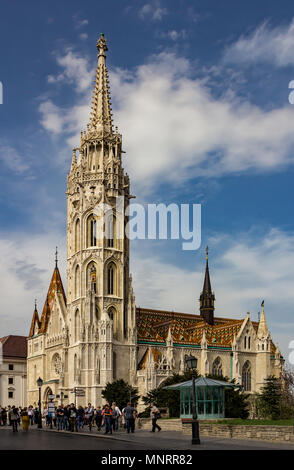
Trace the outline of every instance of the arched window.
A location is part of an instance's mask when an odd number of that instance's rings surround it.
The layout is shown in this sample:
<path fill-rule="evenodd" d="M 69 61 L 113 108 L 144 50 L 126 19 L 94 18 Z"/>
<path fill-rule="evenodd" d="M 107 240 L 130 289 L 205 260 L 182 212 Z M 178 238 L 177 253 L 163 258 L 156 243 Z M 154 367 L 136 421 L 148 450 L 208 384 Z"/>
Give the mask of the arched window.
<path fill-rule="evenodd" d="M 247 338 L 245 335 L 244 340 L 244 349 L 246 349 L 247 345 Z"/>
<path fill-rule="evenodd" d="M 74 298 L 77 299 L 80 295 L 80 268 L 78 265 L 75 270 L 74 288 Z"/>
<path fill-rule="evenodd" d="M 115 279 L 114 281 L 115 272 L 115 268 L 113 264 L 112 264 L 108 267 L 107 276 L 107 291 L 108 295 L 114 295 Z"/>
<path fill-rule="evenodd" d="M 92 215 L 91 214 L 88 218 L 87 223 L 87 246 L 89 247 L 93 247 L 97 246 L 97 222 L 94 216 Z"/>
<path fill-rule="evenodd" d="M 242 385 L 245 391 L 251 391 L 251 365 L 249 361 L 246 361 L 246 362 L 243 367 L 242 372 Z"/>
<path fill-rule="evenodd" d="M 75 252 L 79 251 L 80 249 L 80 221 L 79 218 L 76 222 L 75 227 Z"/>
<path fill-rule="evenodd" d="M 77 356 L 75 353 L 74 360 L 74 379 L 76 382 L 77 378 Z"/>
<path fill-rule="evenodd" d="M 88 290 L 93 288 L 94 292 L 97 293 L 97 273 L 96 266 L 94 262 L 90 262 L 87 268 L 86 275 L 86 289 Z"/>
<path fill-rule="evenodd" d="M 74 327 L 74 340 L 75 342 L 79 341 L 80 337 L 80 317 L 79 310 L 77 309 L 75 314 Z"/>
<path fill-rule="evenodd" d="M 111 214 L 112 215 L 108 216 L 106 223 L 106 244 L 108 248 L 113 248 L 115 247 L 116 227 L 116 218 Z"/>
<path fill-rule="evenodd" d="M 214 360 L 212 368 L 212 374 L 216 376 L 221 376 L 223 375 L 222 370 L 222 363 L 220 357 L 218 357 Z"/>

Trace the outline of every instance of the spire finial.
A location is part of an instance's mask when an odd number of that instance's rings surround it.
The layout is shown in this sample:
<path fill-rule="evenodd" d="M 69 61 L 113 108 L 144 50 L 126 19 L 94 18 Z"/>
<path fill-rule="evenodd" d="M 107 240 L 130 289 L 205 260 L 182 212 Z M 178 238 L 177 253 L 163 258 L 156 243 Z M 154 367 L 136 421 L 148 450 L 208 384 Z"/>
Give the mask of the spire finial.
<path fill-rule="evenodd" d="M 100 33 L 100 36 L 98 41 L 97 42 L 98 57 L 102 56 L 105 57 L 107 57 L 106 56 L 105 52 L 109 50 L 108 49 L 105 37 L 104 38 L 104 33 Z"/>
<path fill-rule="evenodd" d="M 58 267 L 58 247 L 56 247 L 55 258 L 55 265 L 57 269 Z"/>
<path fill-rule="evenodd" d="M 207 245 L 206 250 L 206 259 L 208 262 L 209 256 L 209 248 Z"/>
<path fill-rule="evenodd" d="M 35 311 L 37 311 L 37 299 L 35 299 Z"/>

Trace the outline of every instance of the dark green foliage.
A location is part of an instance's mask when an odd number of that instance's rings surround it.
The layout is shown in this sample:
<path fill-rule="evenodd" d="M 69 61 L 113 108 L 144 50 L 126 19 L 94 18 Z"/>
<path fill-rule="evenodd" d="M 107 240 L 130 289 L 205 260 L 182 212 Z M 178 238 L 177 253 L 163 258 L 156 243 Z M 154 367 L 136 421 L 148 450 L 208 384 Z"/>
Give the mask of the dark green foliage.
<path fill-rule="evenodd" d="M 106 399 L 110 403 L 115 402 L 117 406 L 121 409 L 126 406 L 128 402 L 132 402 L 132 404 L 137 404 L 140 397 L 138 394 L 138 389 L 133 387 L 121 379 L 112 383 L 107 383 L 106 388 L 102 392 L 102 397 Z"/>
<path fill-rule="evenodd" d="M 261 392 L 257 397 L 256 405 L 258 416 L 264 418 L 268 418 L 274 420 L 279 419 L 281 415 L 282 399 L 282 386 L 281 381 L 277 378 L 273 376 L 269 376 L 265 381 L 265 385 L 262 387 Z"/>
<path fill-rule="evenodd" d="M 243 392 L 241 388 L 226 388 L 225 391 L 225 418 L 238 418 L 245 419 L 249 417 L 248 402 L 247 402 L 249 395 Z M 231 380 L 227 377 L 209 375 L 206 377 L 213 379 L 233 383 L 235 383 L 235 379 Z"/>

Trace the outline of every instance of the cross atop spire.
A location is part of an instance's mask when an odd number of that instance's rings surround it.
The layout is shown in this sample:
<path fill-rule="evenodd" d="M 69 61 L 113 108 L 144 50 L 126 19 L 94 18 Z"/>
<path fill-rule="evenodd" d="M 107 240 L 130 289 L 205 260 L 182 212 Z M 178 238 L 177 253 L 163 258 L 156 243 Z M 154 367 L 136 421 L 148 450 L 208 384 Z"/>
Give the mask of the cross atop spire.
<path fill-rule="evenodd" d="M 98 59 L 98 63 L 97 67 L 95 85 L 92 103 L 92 107 L 90 123 L 88 127 L 89 131 L 95 131 L 104 134 L 113 134 L 112 123 L 111 102 L 109 88 L 109 83 L 108 72 L 106 66 L 106 51 L 108 51 L 106 40 L 102 32 L 98 41 L 97 40 Z"/>
<path fill-rule="evenodd" d="M 58 247 L 56 247 L 55 258 L 55 267 L 58 268 Z"/>

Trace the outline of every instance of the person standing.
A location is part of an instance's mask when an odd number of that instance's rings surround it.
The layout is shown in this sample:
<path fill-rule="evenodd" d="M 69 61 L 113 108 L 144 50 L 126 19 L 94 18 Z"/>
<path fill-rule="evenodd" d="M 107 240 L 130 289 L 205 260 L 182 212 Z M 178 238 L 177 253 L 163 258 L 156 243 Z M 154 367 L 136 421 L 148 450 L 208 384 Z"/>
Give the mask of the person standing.
<path fill-rule="evenodd" d="M 118 431 L 119 424 L 119 420 L 122 413 L 121 412 L 118 406 L 117 407 L 115 401 L 112 405 L 112 409 L 113 423 L 113 429 L 114 431 Z"/>
<path fill-rule="evenodd" d="M 7 412 L 6 408 L 2 408 L 2 425 L 5 426 L 6 426 L 7 422 Z"/>
<path fill-rule="evenodd" d="M 108 433 L 112 434 L 111 419 L 112 421 L 112 410 L 108 403 L 107 403 L 104 408 L 103 412 L 102 412 L 103 414 L 105 426 L 105 430 L 104 434 L 108 434 Z"/>
<path fill-rule="evenodd" d="M 77 414 L 77 423 L 78 431 L 80 431 L 80 429 L 84 427 L 84 409 L 81 405 L 78 407 Z"/>
<path fill-rule="evenodd" d="M 101 406 L 98 406 L 98 407 L 96 411 L 95 418 L 96 424 L 98 431 L 101 431 L 102 423 L 102 413 Z"/>
<path fill-rule="evenodd" d="M 68 431 L 69 429 L 69 424 L 70 410 L 70 406 L 68 405 L 69 406 L 65 406 L 64 411 L 64 417 L 63 426 L 64 430 Z"/>
<path fill-rule="evenodd" d="M 18 410 L 17 410 L 14 405 L 10 410 L 9 413 L 9 418 L 12 426 L 13 432 L 18 432 L 17 426 L 19 417 Z"/>
<path fill-rule="evenodd" d="M 135 408 L 130 404 L 132 403 L 128 403 L 128 405 L 124 408 L 123 412 L 126 422 L 127 433 L 134 433 L 135 431 L 135 417 L 137 412 Z"/>
<path fill-rule="evenodd" d="M 77 412 L 76 408 L 74 404 L 71 404 L 69 412 L 70 413 L 69 415 L 70 431 L 73 432 L 77 432 Z"/>
<path fill-rule="evenodd" d="M 21 414 L 22 425 L 22 429 L 26 432 L 28 431 L 29 427 L 30 420 L 29 417 L 27 408 L 25 407 Z"/>
<path fill-rule="evenodd" d="M 94 414 L 94 410 L 91 404 L 92 403 L 88 403 L 88 407 L 85 410 L 85 418 L 87 423 L 89 427 L 90 432 L 92 427 L 92 422 Z"/>
<path fill-rule="evenodd" d="M 161 431 L 161 427 L 157 424 L 157 421 L 160 417 L 160 412 L 158 408 L 153 404 L 155 403 L 151 403 L 151 407 L 150 414 L 152 421 L 152 431 L 150 432 L 155 432 L 155 431 L 157 428 L 159 433 Z"/>
<path fill-rule="evenodd" d="M 64 411 L 62 407 L 60 406 L 59 406 L 56 413 L 57 417 L 57 430 L 62 430 L 63 428 Z"/>

